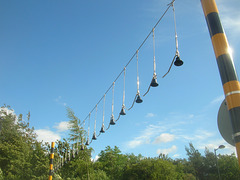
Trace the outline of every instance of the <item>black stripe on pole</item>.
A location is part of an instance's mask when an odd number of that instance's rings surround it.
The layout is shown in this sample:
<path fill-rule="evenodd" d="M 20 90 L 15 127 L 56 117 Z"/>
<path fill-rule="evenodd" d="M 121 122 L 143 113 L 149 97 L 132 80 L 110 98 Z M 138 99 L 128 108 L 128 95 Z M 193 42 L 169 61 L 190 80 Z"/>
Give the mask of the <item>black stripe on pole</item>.
<path fill-rule="evenodd" d="M 53 164 L 53 159 L 50 159 L 50 164 Z"/>
<path fill-rule="evenodd" d="M 229 110 L 229 111 L 231 119 L 233 131 L 233 134 L 238 133 L 240 128 L 239 118 L 240 116 L 240 107 L 236 107 Z M 240 136 L 235 136 L 237 137 L 234 137 L 235 142 L 240 142 Z"/>
<path fill-rule="evenodd" d="M 52 176 L 53 174 L 53 170 L 50 170 L 49 172 L 49 176 Z"/>
<path fill-rule="evenodd" d="M 224 54 L 222 55 L 221 55 L 217 58 L 217 62 L 221 78 L 222 82 L 222 84 L 224 84 L 230 81 L 237 80 L 238 80 L 236 76 L 236 74 L 234 66 L 232 62 L 232 60 L 229 54 Z"/>
<path fill-rule="evenodd" d="M 220 33 L 224 33 L 224 31 L 220 21 L 219 14 L 216 12 L 211 12 L 213 13 L 209 13 L 206 17 L 207 24 L 209 28 L 210 35 L 211 37 L 215 35 L 216 34 Z"/>

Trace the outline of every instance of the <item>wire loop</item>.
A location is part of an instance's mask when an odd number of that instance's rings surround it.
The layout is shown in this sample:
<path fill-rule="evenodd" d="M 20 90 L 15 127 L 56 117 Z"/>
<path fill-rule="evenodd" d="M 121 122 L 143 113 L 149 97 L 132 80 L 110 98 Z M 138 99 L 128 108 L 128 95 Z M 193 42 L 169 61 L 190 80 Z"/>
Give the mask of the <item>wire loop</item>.
<path fill-rule="evenodd" d="M 138 94 L 136 94 L 133 102 L 131 107 L 127 109 L 128 111 L 132 109 L 134 105 Z"/>
<path fill-rule="evenodd" d="M 175 59 L 177 55 L 175 55 L 169 68 L 167 72 L 162 78 L 163 78 L 169 73 L 174 62 L 174 58 Z"/>
<path fill-rule="evenodd" d="M 117 122 L 120 118 L 120 113 L 118 117 L 115 121 Z"/>

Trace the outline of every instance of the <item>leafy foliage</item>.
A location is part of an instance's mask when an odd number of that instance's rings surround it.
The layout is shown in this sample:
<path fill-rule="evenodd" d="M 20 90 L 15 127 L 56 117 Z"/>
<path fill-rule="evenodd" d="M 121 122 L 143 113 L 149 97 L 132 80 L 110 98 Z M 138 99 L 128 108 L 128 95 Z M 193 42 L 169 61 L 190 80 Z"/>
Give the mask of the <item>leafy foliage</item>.
<path fill-rule="evenodd" d="M 240 179 L 240 172 L 238 162 L 235 154 L 227 155 L 218 155 L 217 159 L 214 153 L 206 149 L 204 156 L 194 147 L 192 143 L 189 143 L 189 147 L 185 147 L 188 159 L 172 159 L 164 154 L 160 154 L 158 157 L 150 158 L 143 157 L 141 154 L 137 155 L 131 154 L 122 154 L 120 149 L 116 146 L 112 147 L 108 146 L 99 153 L 99 159 L 94 162 L 90 159 L 93 149 L 84 145 L 86 134 L 85 130 L 80 126 L 81 122 L 69 107 L 66 112 L 69 119 L 69 139 L 57 140 L 54 152 L 54 170 L 53 179 L 56 180 L 121 180 L 156 180 L 160 179 L 173 180 L 194 180 L 198 179 L 205 180 L 217 180 L 218 176 L 216 162 L 218 160 L 219 169 L 221 173 L 221 178 L 235 180 Z M 30 128 L 30 113 L 27 114 L 25 122 L 22 113 L 18 117 L 13 113 L 8 113 L 3 109 L 11 107 L 4 106 L 0 113 L 0 180 L 18 180 L 25 179 L 30 180 L 34 179 L 39 180 L 47 179 L 49 172 L 49 160 L 50 144 L 37 141 L 34 128 Z"/>
<path fill-rule="evenodd" d="M 12 113 L 8 113 L 4 109 L 7 107 L 3 107 L 0 112 L 1 116 L 1 120 L 0 121 L 1 125 L 0 138 L 0 169 L 3 171 L 2 176 L 6 179 L 42 179 L 47 178 L 49 158 L 47 155 L 47 151 L 44 150 L 42 143 L 36 140 L 36 134 L 34 133 L 34 129 L 29 127 L 30 113 L 28 113 L 27 122 L 22 119 L 23 115 L 19 115 L 19 117 Z"/>

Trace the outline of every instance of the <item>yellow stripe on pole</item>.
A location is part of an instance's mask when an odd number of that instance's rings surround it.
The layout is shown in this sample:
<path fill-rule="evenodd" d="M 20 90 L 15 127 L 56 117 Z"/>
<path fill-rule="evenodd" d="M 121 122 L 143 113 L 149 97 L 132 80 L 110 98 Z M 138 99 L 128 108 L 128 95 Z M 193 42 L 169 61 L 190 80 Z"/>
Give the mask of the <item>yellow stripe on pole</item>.
<path fill-rule="evenodd" d="M 55 144 L 55 142 L 52 142 L 51 147 L 54 148 Z"/>
<path fill-rule="evenodd" d="M 203 7 L 204 13 L 204 14 L 206 17 L 209 13 L 216 12 L 218 13 L 218 10 L 216 4 L 214 0 L 202 0 L 202 5 L 204 8 Z"/>
<path fill-rule="evenodd" d="M 225 95 L 226 95 L 231 92 L 236 91 L 240 91 L 240 82 L 236 80 L 232 80 L 234 81 L 230 81 L 224 84 L 223 86 Z"/>
<path fill-rule="evenodd" d="M 240 107 L 240 93 L 235 93 L 237 94 L 232 94 L 226 97 L 226 99 L 228 110 L 232 109 L 236 107 Z"/>
<path fill-rule="evenodd" d="M 227 39 L 225 34 L 223 33 L 217 33 L 219 34 L 214 34 L 216 35 L 212 36 L 212 42 L 216 58 L 217 58 L 222 55 L 224 54 L 228 54 L 229 53 L 229 49 L 228 49 L 229 47 Z"/>
<path fill-rule="evenodd" d="M 240 142 L 239 142 L 235 144 L 236 147 L 238 160 L 238 161 L 240 165 Z"/>
<path fill-rule="evenodd" d="M 50 164 L 50 170 L 53 170 L 53 164 Z"/>
<path fill-rule="evenodd" d="M 48 180 L 52 180 L 52 176 L 49 176 Z"/>
<path fill-rule="evenodd" d="M 54 153 L 53 153 L 51 154 L 50 155 L 50 159 L 54 159 Z"/>

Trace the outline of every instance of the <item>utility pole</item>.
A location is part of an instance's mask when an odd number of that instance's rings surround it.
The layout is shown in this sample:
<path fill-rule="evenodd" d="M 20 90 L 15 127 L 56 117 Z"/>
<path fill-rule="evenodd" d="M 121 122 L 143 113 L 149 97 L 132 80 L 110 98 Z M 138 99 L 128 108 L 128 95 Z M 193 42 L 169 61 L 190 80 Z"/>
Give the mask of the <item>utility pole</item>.
<path fill-rule="evenodd" d="M 233 131 L 233 136 L 236 148 L 238 160 L 240 166 L 240 83 L 237 76 L 235 68 L 234 63 L 229 52 L 229 47 L 226 35 L 225 36 L 224 30 L 221 24 L 217 7 L 215 0 L 201 0 L 202 7 L 204 12 L 210 35 L 218 66 L 220 74 L 226 101 L 228 109 L 232 127 Z"/>
<path fill-rule="evenodd" d="M 50 161 L 50 165 L 49 176 L 48 180 L 52 180 L 53 170 L 53 164 L 54 154 L 54 150 L 55 142 L 52 142 L 51 145 Z"/>
<path fill-rule="evenodd" d="M 219 167 L 218 162 L 216 151 L 219 149 L 222 149 L 226 147 L 224 145 L 220 145 L 217 149 L 214 149 L 215 159 L 216 157 L 216 163 L 218 174 L 218 179 L 221 180 Z"/>

